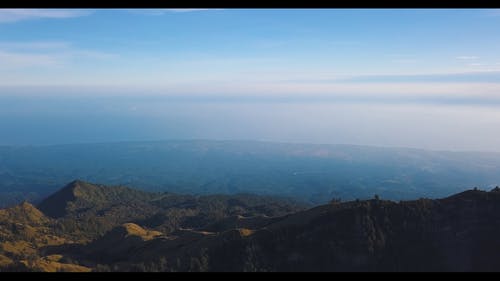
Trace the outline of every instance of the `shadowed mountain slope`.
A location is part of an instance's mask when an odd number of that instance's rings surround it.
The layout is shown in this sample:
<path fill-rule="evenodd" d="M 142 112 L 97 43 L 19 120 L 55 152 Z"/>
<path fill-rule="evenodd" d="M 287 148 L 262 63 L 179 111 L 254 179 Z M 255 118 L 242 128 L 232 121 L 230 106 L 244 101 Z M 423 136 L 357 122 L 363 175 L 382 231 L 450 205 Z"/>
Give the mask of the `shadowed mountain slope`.
<path fill-rule="evenodd" d="M 441 199 L 424 199 L 397 202 L 379 199 L 359 200 L 341 203 L 334 200 L 329 204 L 307 209 L 280 199 L 248 195 L 228 196 L 193 196 L 164 193 L 145 193 L 131 201 L 127 192 L 137 192 L 129 189 L 102 186 L 76 181 L 47 199 L 53 206 L 66 211 L 63 216 L 55 219 L 46 216 L 32 205 L 25 203 L 9 209 L 0 210 L 0 264 L 0 269 L 10 271 L 38 270 L 45 271 L 63 270 L 126 271 L 497 271 L 500 266 L 500 189 L 496 188 L 488 192 L 475 189 L 466 191 Z M 85 208 L 72 208 L 80 201 L 85 202 Z"/>

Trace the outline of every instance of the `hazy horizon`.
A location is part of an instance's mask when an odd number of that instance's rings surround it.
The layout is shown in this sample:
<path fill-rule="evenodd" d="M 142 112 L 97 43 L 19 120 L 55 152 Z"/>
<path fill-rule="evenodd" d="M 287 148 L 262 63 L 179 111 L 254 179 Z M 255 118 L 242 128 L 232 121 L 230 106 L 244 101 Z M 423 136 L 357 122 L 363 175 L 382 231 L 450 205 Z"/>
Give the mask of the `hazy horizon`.
<path fill-rule="evenodd" d="M 404 149 L 420 151 L 462 153 L 489 153 L 500 154 L 500 151 L 486 150 L 462 150 L 440 149 L 434 149 L 405 146 L 375 145 L 368 144 L 336 143 L 313 142 L 293 141 L 282 141 L 262 139 L 217 139 L 195 138 L 167 138 L 163 139 L 146 139 L 124 140 L 102 141 L 90 141 L 55 143 L 39 143 L 35 144 L 31 143 L 0 144 L 0 147 L 6 147 L 10 148 L 19 147 L 46 147 L 91 145 L 112 144 L 157 143 L 180 142 L 217 142 L 240 143 L 258 143 L 281 144 L 305 145 L 320 146 L 334 146 L 357 147 L 388 149 Z"/>
<path fill-rule="evenodd" d="M 185 139 L 246 140 L 324 144 L 345 144 L 455 151 L 500 151 L 500 132 L 500 56 L 497 51 L 500 39 L 496 34 L 500 27 L 500 12 L 496 9 L 145 9 L 0 9 L 0 145 L 32 145 Z"/>

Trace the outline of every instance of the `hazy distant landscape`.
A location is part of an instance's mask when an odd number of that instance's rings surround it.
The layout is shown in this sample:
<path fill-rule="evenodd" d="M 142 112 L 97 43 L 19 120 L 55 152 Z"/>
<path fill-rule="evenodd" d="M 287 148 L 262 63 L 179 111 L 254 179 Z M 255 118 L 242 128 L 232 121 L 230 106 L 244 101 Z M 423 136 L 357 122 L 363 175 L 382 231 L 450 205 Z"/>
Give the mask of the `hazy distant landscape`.
<path fill-rule="evenodd" d="M 500 153 L 430 151 L 417 149 L 372 147 L 368 146 L 298 144 L 249 141 L 221 141 L 194 140 L 188 141 L 134 142 L 40 146 L 0 147 L 0 203 L 4 205 L 14 204 L 27 199 L 37 202 L 68 182 L 77 179 L 109 185 L 124 185 L 151 191 L 163 191 L 192 194 L 226 194 L 249 193 L 285 196 L 311 204 L 323 204 L 335 198 L 347 200 L 372 198 L 376 194 L 386 199 L 403 200 L 425 197 L 432 198 L 447 196 L 465 189 L 476 187 L 490 189 L 500 184 Z"/>

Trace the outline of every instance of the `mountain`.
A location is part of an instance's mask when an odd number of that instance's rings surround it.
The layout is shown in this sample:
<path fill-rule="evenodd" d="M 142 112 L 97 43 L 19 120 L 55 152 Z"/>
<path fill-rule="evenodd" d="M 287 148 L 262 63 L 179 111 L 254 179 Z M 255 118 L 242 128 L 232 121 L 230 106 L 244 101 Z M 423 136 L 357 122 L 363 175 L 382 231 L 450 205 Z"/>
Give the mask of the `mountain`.
<path fill-rule="evenodd" d="M 56 222 L 44 214 L 30 203 L 24 202 L 16 206 L 6 209 L 0 210 L 0 271 L 29 271 L 33 270 L 42 271 L 90 271 L 90 268 L 86 268 L 71 264 L 61 262 L 57 256 L 52 256 L 38 257 L 39 249 L 49 246 L 56 246 L 74 243 L 63 234 L 58 233 Z"/>
<path fill-rule="evenodd" d="M 174 239 L 158 238 L 144 242 L 142 247 L 129 248 L 131 255 L 119 255 L 120 260 L 114 260 L 115 264 L 142 264 L 156 264 L 165 264 L 164 270 L 200 271 L 497 271 L 500 267 L 498 238 L 500 234 L 500 192 L 496 190 L 489 192 L 471 190 L 446 198 L 437 200 L 423 199 L 412 201 L 395 202 L 375 199 L 364 201 L 325 205 L 283 217 L 277 221 L 264 227 L 255 229 L 230 229 L 217 234 L 200 236 L 188 244 L 180 245 Z"/>
<path fill-rule="evenodd" d="M 252 195 L 227 195 L 197 196 L 166 193 L 149 193 L 128 188 L 99 185 L 75 180 L 39 204 L 41 210 L 28 203 L 0 210 L 0 271 L 7 271 L 497 271 L 500 267 L 500 188 L 495 188 L 488 192 L 476 189 L 469 190 L 440 199 L 422 199 L 396 202 L 379 198 L 341 202 L 333 200 L 328 204 L 308 208 L 285 199 Z M 59 213 L 55 216 L 43 214 L 42 210 L 66 210 L 64 214 Z M 132 205 L 130 199 L 133 194 L 141 194 Z M 85 203 L 85 208 L 71 208 L 80 205 L 80 201 Z M 44 209 L 50 202 L 54 208 Z"/>
<path fill-rule="evenodd" d="M 20 204 L 11 208 L 5 209 L 0 210 L 0 217 L 2 217 L 3 221 L 7 221 L 12 222 L 33 225 L 38 225 L 46 223 L 47 219 L 45 215 L 33 205 L 27 202 L 24 202 Z"/>
<path fill-rule="evenodd" d="M 79 180 L 75 180 L 60 190 L 42 201 L 38 206 L 41 211 L 49 216 L 56 218 L 62 217 L 71 214 L 80 213 L 90 209 L 97 208 L 101 206 L 117 203 L 124 204 L 128 202 L 131 204 L 146 200 L 152 200 L 155 195 L 142 191 L 136 190 L 121 186 L 116 186 L 111 188 L 100 185 L 95 185 Z"/>
<path fill-rule="evenodd" d="M 88 183 L 80 180 L 75 180 L 70 183 L 38 204 L 38 208 L 46 215 L 57 220 L 66 234 L 71 233 L 80 239 L 92 239 L 124 223 L 135 222 L 148 227 L 153 227 L 165 232 L 173 231 L 179 227 L 190 228 L 200 227 L 215 223 L 228 217 L 241 215 L 250 216 L 275 216 L 290 213 L 304 208 L 304 205 L 289 199 L 276 197 L 268 197 L 248 194 L 195 196 L 169 193 L 147 192 L 122 186 L 107 186 Z"/>
<path fill-rule="evenodd" d="M 218 220 L 223 221 L 232 217 L 249 216 L 259 218 L 265 223 L 269 217 L 277 217 L 304 209 L 303 205 L 288 199 L 245 194 L 198 196 L 164 193 L 153 193 L 137 190 L 122 186 L 106 186 L 75 180 L 42 201 L 37 207 L 25 202 L 17 206 L 0 210 L 0 265 L 4 262 L 3 270 L 40 270 L 44 271 L 69 270 L 73 264 L 79 272 L 89 270 L 96 264 L 89 265 L 75 264 L 75 257 L 64 253 L 84 246 L 84 253 L 96 250 L 114 253 L 131 245 L 138 245 L 157 236 L 173 233 L 190 233 L 191 229 L 217 225 Z"/>
<path fill-rule="evenodd" d="M 490 189 L 500 183 L 500 153 L 431 151 L 405 148 L 390 148 L 348 145 L 295 144 L 252 141 L 221 141 L 194 140 L 188 141 L 132 142 L 93 144 L 0 147 L 0 206 L 11 206 L 26 200 L 36 203 L 57 191 L 59 187 L 77 178 L 87 181 L 116 186 L 126 185 L 149 191 L 204 195 L 211 194 L 232 194 L 245 193 L 286 196 L 312 204 L 324 204 L 334 197 L 350 200 L 372 198 L 374 193 L 391 200 L 406 200 L 423 197 L 435 198 L 444 197 L 474 186 Z M 61 215 L 65 210 L 54 210 Z"/>

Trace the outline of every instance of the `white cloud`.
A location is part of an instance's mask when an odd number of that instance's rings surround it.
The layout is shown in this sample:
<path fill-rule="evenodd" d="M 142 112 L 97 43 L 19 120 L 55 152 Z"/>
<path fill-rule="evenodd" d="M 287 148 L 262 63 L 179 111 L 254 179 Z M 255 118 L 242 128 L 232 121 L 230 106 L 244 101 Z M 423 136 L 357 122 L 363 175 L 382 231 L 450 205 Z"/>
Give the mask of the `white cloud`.
<path fill-rule="evenodd" d="M 24 42 L 18 42 L 4 41 L 0 41 L 0 50 L 46 50 L 63 49 L 68 48 L 72 45 L 70 43 L 61 41 L 46 41 Z"/>
<path fill-rule="evenodd" d="M 476 60 L 480 58 L 477 56 L 457 56 L 456 59 L 463 60 Z"/>
<path fill-rule="evenodd" d="M 88 59 L 95 59 L 100 60 L 118 57 L 116 54 L 101 52 L 93 50 L 80 49 L 72 46 L 69 42 L 49 41 L 19 42 L 4 42 L 0 41 L 0 70 L 9 70 L 21 68 L 27 68 L 36 66 L 47 67 L 62 66 L 67 64 L 73 59 L 83 58 Z"/>
<path fill-rule="evenodd" d="M 475 99 L 479 100 L 494 99 L 500 102 L 500 83 L 460 83 L 456 82 L 444 83 L 409 83 L 405 82 L 399 83 L 344 83 L 340 82 L 327 84 L 323 83 L 305 83 L 249 81 L 201 81 L 195 80 L 183 83 L 173 82 L 145 81 L 124 81 L 121 77 L 108 77 L 101 83 L 119 85 L 117 91 L 122 94 L 128 91 L 141 93 L 141 89 L 149 89 L 151 94 L 162 96 L 179 95 L 186 97 L 209 97 L 218 96 L 222 98 L 235 99 L 277 100 L 324 101 L 348 101 L 371 102 L 377 100 L 383 101 L 414 100 L 436 100 Z"/>
<path fill-rule="evenodd" d="M 68 18 L 78 17 L 87 15 L 91 12 L 88 10 L 82 10 L 60 9 L 0 9 L 0 23 L 13 22 L 36 19 L 47 18 L 59 19 Z"/>
<path fill-rule="evenodd" d="M 328 84 L 322 83 L 250 83 L 246 85 L 226 85 L 225 90 L 229 93 L 237 91 L 250 94 L 256 92 L 288 95 L 291 94 L 311 94 L 320 95 L 324 97 L 383 97 L 387 98 L 402 97 L 426 97 L 438 96 L 461 97 L 480 96 L 489 97 L 494 96 L 500 98 L 500 83 L 433 83 L 332 83 Z"/>
<path fill-rule="evenodd" d="M 59 58 L 51 55 L 45 54 L 34 54 L 18 53 L 2 51 L 0 49 L 0 60 L 1 62 L 0 69 L 11 69 L 28 67 L 39 66 L 43 66 L 47 67 L 60 65 L 62 62 Z"/>

